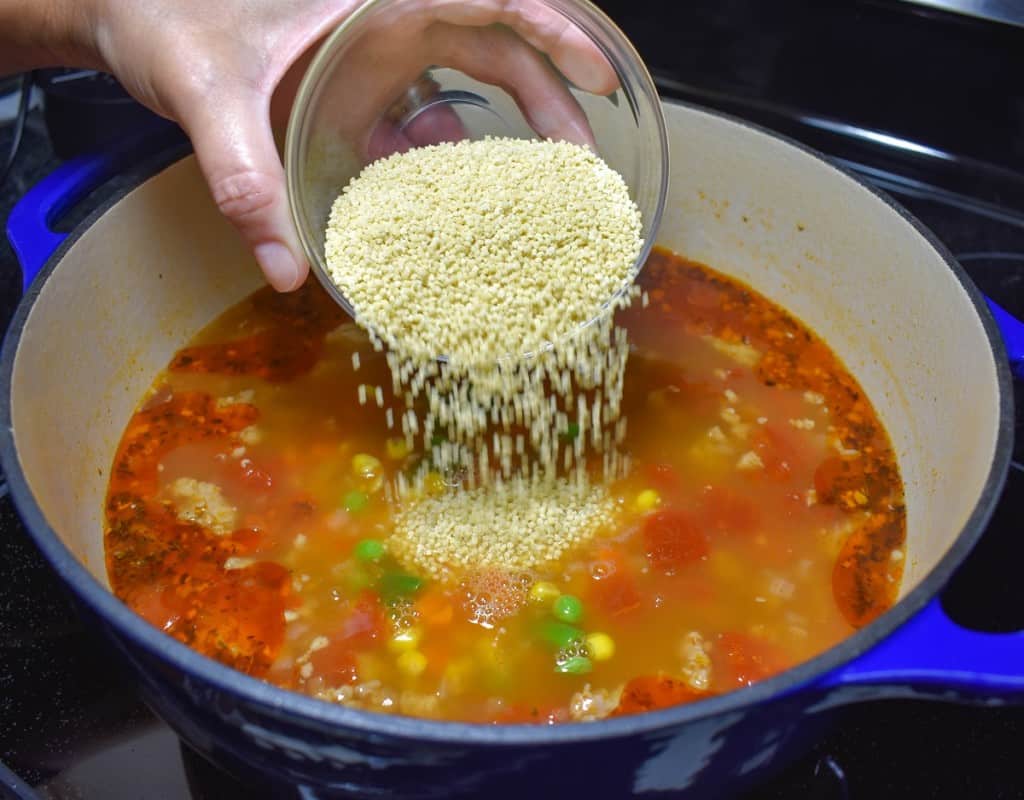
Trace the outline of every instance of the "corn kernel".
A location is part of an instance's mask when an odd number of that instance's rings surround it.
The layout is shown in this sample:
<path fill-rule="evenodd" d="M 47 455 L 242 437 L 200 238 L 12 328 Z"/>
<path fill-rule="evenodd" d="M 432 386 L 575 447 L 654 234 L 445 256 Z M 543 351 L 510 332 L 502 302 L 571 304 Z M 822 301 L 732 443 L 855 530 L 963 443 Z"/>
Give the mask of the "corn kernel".
<path fill-rule="evenodd" d="M 548 605 L 560 596 L 561 592 L 555 584 L 547 581 L 534 582 L 529 591 L 529 599 L 533 602 L 540 605 Z"/>
<path fill-rule="evenodd" d="M 613 639 L 608 634 L 601 632 L 594 632 L 586 636 L 585 641 L 591 657 L 594 661 L 605 661 L 610 659 L 614 655 L 615 649 L 615 644 Z"/>
<path fill-rule="evenodd" d="M 373 456 L 365 453 L 358 453 L 352 457 L 351 464 L 353 474 L 359 477 L 372 478 L 381 470 L 381 464 L 380 460 Z"/>
<path fill-rule="evenodd" d="M 385 444 L 387 456 L 393 460 L 401 460 L 407 457 L 410 451 L 407 443 L 405 439 L 400 437 L 396 437 L 387 439 Z"/>
<path fill-rule="evenodd" d="M 412 649 L 404 652 L 399 655 L 396 662 L 399 670 L 409 677 L 417 677 L 423 673 L 427 665 L 427 658 L 420 651 Z"/>
<path fill-rule="evenodd" d="M 636 509 L 641 512 L 646 512 L 652 510 L 661 504 L 661 497 L 657 491 L 652 489 L 647 489 L 640 492 L 636 497 L 634 503 Z"/>
<path fill-rule="evenodd" d="M 358 453 L 352 457 L 351 464 L 352 471 L 360 480 L 360 488 L 367 492 L 375 493 L 383 486 L 383 475 L 381 461 L 374 456 L 364 453 Z"/>
<path fill-rule="evenodd" d="M 447 488 L 443 477 L 435 471 L 430 471 L 424 478 L 424 490 L 427 495 L 432 496 L 438 496 L 444 494 Z"/>
<path fill-rule="evenodd" d="M 398 633 L 387 642 L 388 649 L 393 653 L 399 654 L 410 651 L 415 650 L 421 639 L 421 632 L 416 627 L 410 627 Z"/>

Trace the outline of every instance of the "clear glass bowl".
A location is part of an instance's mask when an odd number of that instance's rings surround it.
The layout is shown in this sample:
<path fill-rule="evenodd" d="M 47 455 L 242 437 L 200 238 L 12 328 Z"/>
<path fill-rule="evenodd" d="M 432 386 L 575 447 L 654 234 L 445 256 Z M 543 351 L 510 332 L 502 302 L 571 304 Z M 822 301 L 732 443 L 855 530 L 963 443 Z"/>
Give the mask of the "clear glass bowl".
<path fill-rule="evenodd" d="M 489 10 L 508 6 L 495 0 L 445 0 L 371 0 L 354 12 L 326 39 L 304 76 L 290 117 L 285 146 L 285 164 L 291 212 L 312 271 L 348 313 L 354 310 L 327 273 L 324 254 L 325 228 L 332 204 L 345 185 L 374 159 L 408 146 L 455 138 L 511 137 L 584 139 L 587 124 L 597 153 L 622 175 L 642 215 L 644 245 L 633 270 L 639 272 L 655 239 L 667 192 L 669 157 L 665 120 L 653 80 L 627 38 L 601 11 L 585 0 L 524 0 L 519 4 L 532 24 L 490 24 Z M 618 86 L 608 94 L 593 94 L 572 84 L 548 57 L 530 45 L 518 30 L 540 45 L 556 39 L 567 24 L 577 28 L 614 73 Z M 551 136 L 550 131 L 568 127 L 569 134 Z M 514 93 L 524 100 L 525 114 Z M 585 124 L 570 125 L 569 117 Z"/>

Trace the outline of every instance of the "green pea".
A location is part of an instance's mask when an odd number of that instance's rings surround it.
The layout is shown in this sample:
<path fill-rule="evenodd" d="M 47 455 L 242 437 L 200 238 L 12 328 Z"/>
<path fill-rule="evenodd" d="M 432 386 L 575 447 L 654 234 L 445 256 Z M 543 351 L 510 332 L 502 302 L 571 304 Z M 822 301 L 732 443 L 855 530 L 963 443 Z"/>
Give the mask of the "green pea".
<path fill-rule="evenodd" d="M 575 642 L 581 641 L 584 637 L 583 631 L 571 625 L 560 622 L 549 620 L 544 620 L 540 626 L 539 633 L 542 638 L 558 648 L 563 648 L 567 647 Z"/>
<path fill-rule="evenodd" d="M 576 421 L 568 423 L 566 431 L 560 434 L 560 438 L 564 441 L 573 441 L 579 436 L 580 430 L 580 426 Z"/>
<path fill-rule="evenodd" d="M 575 596 L 566 594 L 562 594 L 553 601 L 552 610 L 555 617 L 563 622 L 570 623 L 576 623 L 583 617 L 583 607 L 581 601 Z"/>
<path fill-rule="evenodd" d="M 345 495 L 343 499 L 343 505 L 346 511 L 353 513 L 357 513 L 365 509 L 369 502 L 369 498 L 366 493 L 358 490 L 353 490 Z"/>
<path fill-rule="evenodd" d="M 382 576 L 379 587 L 381 594 L 385 597 L 391 597 L 412 594 L 418 591 L 423 585 L 423 580 L 416 576 L 400 573 L 388 573 Z"/>
<path fill-rule="evenodd" d="M 357 543 L 354 550 L 355 555 L 358 560 L 366 562 L 377 562 L 383 557 L 385 550 L 383 543 L 375 539 L 364 539 Z"/>
<path fill-rule="evenodd" d="M 584 656 L 573 656 L 556 665 L 556 672 L 567 674 L 571 674 L 580 675 L 589 673 L 592 669 L 592 663 L 590 659 Z"/>

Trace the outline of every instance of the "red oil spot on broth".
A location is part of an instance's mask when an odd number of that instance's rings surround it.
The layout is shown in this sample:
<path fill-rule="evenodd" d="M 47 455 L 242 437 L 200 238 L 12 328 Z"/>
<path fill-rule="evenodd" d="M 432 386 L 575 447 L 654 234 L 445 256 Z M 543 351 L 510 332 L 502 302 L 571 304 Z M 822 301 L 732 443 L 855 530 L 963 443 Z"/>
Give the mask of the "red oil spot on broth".
<path fill-rule="evenodd" d="M 194 523 L 178 519 L 171 508 L 158 500 L 158 466 L 168 452 L 187 443 L 229 436 L 256 421 L 259 412 L 252 405 L 240 404 L 220 408 L 209 394 L 179 392 L 161 403 L 148 405 L 133 416 L 115 456 L 105 511 L 107 524 L 106 548 L 108 572 L 114 592 L 156 626 L 174 637 L 227 664 L 251 674 L 262 674 L 272 663 L 283 641 L 283 612 L 289 587 L 287 570 L 274 563 L 260 562 L 235 570 L 226 570 L 224 560 L 249 550 L 245 535 L 220 537 Z"/>
<path fill-rule="evenodd" d="M 207 344 L 184 348 L 174 357 L 168 369 L 173 373 L 211 373 L 238 376 L 255 376 L 271 382 L 289 381 L 310 371 L 319 359 L 323 344 L 323 336 L 275 329 L 225 343 Z"/>
<path fill-rule="evenodd" d="M 902 546 L 904 539 L 903 512 L 901 508 L 897 514 L 873 514 L 867 523 L 854 531 L 845 542 L 835 564 L 832 577 L 833 596 L 841 612 L 851 625 L 858 628 L 868 624 L 890 608 L 895 603 L 903 563 L 893 561 L 892 552 Z"/>
<path fill-rule="evenodd" d="M 696 691 L 681 680 L 664 675 L 653 675 L 651 676 L 640 676 L 629 681 L 625 686 L 618 704 L 611 716 L 619 716 L 657 710 L 710 697 L 710 693 Z"/>
<path fill-rule="evenodd" d="M 667 509 L 650 514 L 645 520 L 642 529 L 646 554 L 653 568 L 665 574 L 671 574 L 686 565 L 702 559 L 708 555 L 709 549 L 707 537 L 694 518 L 685 512 L 674 509 Z"/>
<path fill-rule="evenodd" d="M 348 319 L 347 315 L 330 296 L 311 280 L 295 291 L 281 294 L 268 286 L 262 288 L 253 294 L 250 299 L 253 309 L 257 314 L 269 320 L 277 327 L 311 333 L 324 334 L 333 330 Z"/>
<path fill-rule="evenodd" d="M 197 345 L 184 348 L 176 354 L 169 367 L 170 372 L 207 373 L 259 377 L 270 382 L 290 381 L 309 372 L 320 358 L 325 335 L 346 320 L 344 312 L 323 292 L 308 284 L 294 292 L 280 297 L 274 296 L 269 286 L 262 289 L 251 298 L 253 308 L 271 319 L 273 327 L 244 338 L 226 342 Z"/>
<path fill-rule="evenodd" d="M 108 493 L 111 498 L 121 494 L 145 498 L 156 494 L 158 465 L 163 457 L 172 450 L 187 443 L 226 437 L 256 422 L 259 417 L 259 411 L 252 405 L 236 404 L 221 408 L 209 394 L 194 392 L 182 392 L 174 395 L 165 402 L 145 408 L 131 418 L 115 457 Z"/>
<path fill-rule="evenodd" d="M 170 510 L 152 503 L 135 507 L 135 516 L 128 519 L 121 508 L 107 535 L 108 573 L 115 593 L 157 627 L 194 648 L 244 672 L 259 675 L 274 661 L 283 639 L 283 613 L 289 590 L 288 571 L 273 562 L 258 562 L 240 569 L 225 570 L 224 561 L 239 552 L 231 537 L 217 537 L 200 526 L 177 519 Z"/>

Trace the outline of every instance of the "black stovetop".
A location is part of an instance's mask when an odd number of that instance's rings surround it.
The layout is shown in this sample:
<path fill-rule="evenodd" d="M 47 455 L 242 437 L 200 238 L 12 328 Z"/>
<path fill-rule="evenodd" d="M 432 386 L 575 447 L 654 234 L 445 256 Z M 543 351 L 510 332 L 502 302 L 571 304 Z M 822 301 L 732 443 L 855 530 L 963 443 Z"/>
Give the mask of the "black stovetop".
<path fill-rule="evenodd" d="M 666 95 L 744 116 L 817 147 L 887 191 L 919 217 L 957 255 L 981 289 L 1014 314 L 1024 317 L 1024 92 L 1024 31 L 921 9 L 891 0 L 772 2 L 738 0 L 647 2 L 601 2 L 634 40 Z M 0 758 L 45 798 L 259 798 L 259 790 L 235 784 L 180 747 L 174 735 L 144 707 L 106 649 L 80 625 L 64 593 L 25 535 L 4 488 L 0 492 Z M 747 798 L 1024 798 L 1024 767 L 1019 756 L 1024 734 L 1024 707 L 956 707 L 918 701 L 876 701 L 848 708 L 833 731 L 804 758 Z M 941 596 L 948 610 L 960 623 L 987 631 L 1024 629 L 1024 591 L 1017 577 L 1024 560 L 1024 433 L 1018 423 L 1014 465 L 995 517 L 979 545 Z M 0 219 L 32 184 L 57 165 L 40 113 L 32 112 L 16 166 L 0 193 Z M 0 325 L 6 327 L 20 292 L 20 273 L 5 240 L 0 243 Z M 124 174 L 85 201 L 92 208 L 133 178 Z M 0 126 L 0 154 L 4 153 L 12 131 Z M 1018 420 L 1024 420 L 1024 401 L 1017 399 Z"/>

